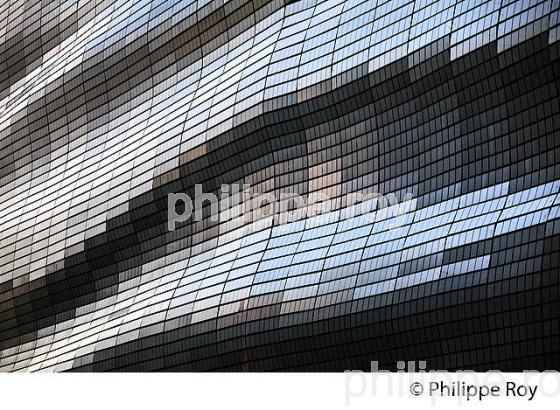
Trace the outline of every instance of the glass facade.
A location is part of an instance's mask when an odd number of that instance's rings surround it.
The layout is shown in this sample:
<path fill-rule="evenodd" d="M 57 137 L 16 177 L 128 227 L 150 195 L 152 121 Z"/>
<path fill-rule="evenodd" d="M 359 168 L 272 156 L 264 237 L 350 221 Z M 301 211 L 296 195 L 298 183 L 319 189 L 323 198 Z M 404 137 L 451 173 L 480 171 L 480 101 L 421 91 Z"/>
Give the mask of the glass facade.
<path fill-rule="evenodd" d="M 560 81 L 559 0 L 386 0 L 179 0 L 59 1 L 13 0 L 0 6 L 0 371 L 179 371 L 233 370 L 240 371 L 369 369 L 371 360 L 393 369 L 398 361 L 425 360 L 428 368 L 488 370 L 560 369 Z M 206 206 L 202 219 L 167 230 L 167 194 L 183 191 L 194 197 L 195 184 L 216 195 L 224 184 L 249 184 L 262 193 L 324 194 L 332 199 L 332 212 L 280 225 L 272 216 L 250 221 L 238 217 L 233 199 L 215 222 Z M 349 194 L 388 193 L 408 209 L 401 216 L 394 206 L 377 210 L 374 222 L 348 202 Z"/>

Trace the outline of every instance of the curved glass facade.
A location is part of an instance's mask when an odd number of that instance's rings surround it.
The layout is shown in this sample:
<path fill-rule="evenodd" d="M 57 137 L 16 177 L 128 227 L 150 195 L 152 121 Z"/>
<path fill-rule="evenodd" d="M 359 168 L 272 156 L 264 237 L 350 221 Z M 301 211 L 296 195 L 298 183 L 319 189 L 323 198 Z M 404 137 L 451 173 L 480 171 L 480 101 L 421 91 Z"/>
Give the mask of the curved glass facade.
<path fill-rule="evenodd" d="M 338 0 L 62 1 L 13 0 L 0 5 L 0 371 L 325 370 L 369 369 L 371 360 L 392 369 L 398 361 L 425 360 L 428 368 L 489 370 L 560 369 L 560 122 L 559 1 Z M 195 185 L 217 196 L 224 185 L 249 185 L 259 193 L 328 196 L 331 211 L 281 224 L 273 215 L 247 219 L 239 215 L 259 210 L 239 193 L 220 201 L 219 218 L 212 218 L 210 205 L 203 208 L 202 217 L 168 228 L 169 194 L 181 192 L 195 198 Z M 349 197 L 384 194 L 390 202 L 366 215 Z"/>

